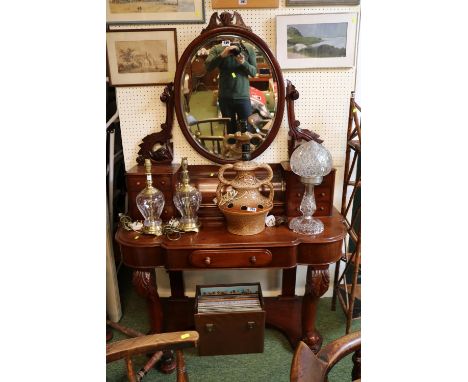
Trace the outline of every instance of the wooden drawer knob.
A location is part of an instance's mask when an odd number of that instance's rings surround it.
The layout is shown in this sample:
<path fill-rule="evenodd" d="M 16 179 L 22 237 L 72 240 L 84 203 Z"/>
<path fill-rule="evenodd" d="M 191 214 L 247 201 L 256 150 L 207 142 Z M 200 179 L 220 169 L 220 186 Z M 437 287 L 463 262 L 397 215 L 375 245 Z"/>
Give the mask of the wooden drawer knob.
<path fill-rule="evenodd" d="M 322 195 L 322 197 L 326 195 L 326 193 L 325 192 L 321 192 L 320 195 L 321 197 Z"/>
<path fill-rule="evenodd" d="M 250 259 L 249 258 L 251 264 L 255 264 L 257 260 L 255 256 L 251 256 Z"/>
<path fill-rule="evenodd" d="M 319 207 L 319 208 L 320 211 L 324 211 L 326 209 L 323 207 Z"/>
<path fill-rule="evenodd" d="M 137 183 L 136 181 L 136 185 L 139 186 L 140 184 L 139 180 Z"/>
<path fill-rule="evenodd" d="M 166 181 L 162 180 L 161 179 L 161 183 L 160 181 L 161 185 L 165 185 L 166 183 Z"/>
<path fill-rule="evenodd" d="M 205 257 L 204 262 L 206 265 L 210 265 L 211 263 L 211 258 L 209 257 Z"/>
<path fill-rule="evenodd" d="M 210 323 L 206 323 L 208 324 L 205 324 L 206 331 L 209 332 L 213 332 L 214 330 L 214 324 Z"/>
<path fill-rule="evenodd" d="M 256 325 L 256 322 L 254 321 L 248 321 L 247 324 L 248 329 L 254 329 Z"/>
<path fill-rule="evenodd" d="M 302 194 L 301 193 L 297 193 L 296 195 L 297 197 L 301 197 Z"/>

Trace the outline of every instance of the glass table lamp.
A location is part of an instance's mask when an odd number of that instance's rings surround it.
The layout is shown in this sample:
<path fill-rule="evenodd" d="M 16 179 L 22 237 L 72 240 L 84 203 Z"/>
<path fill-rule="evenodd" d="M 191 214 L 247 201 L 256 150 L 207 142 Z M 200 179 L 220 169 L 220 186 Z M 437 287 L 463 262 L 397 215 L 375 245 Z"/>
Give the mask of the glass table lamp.
<path fill-rule="evenodd" d="M 143 228 L 142 229 L 144 233 L 158 236 L 162 235 L 162 222 L 160 218 L 165 202 L 163 192 L 152 186 L 151 159 L 145 159 L 145 164 L 146 178 L 147 186 L 136 196 L 136 203 L 139 210 L 144 218 Z"/>
<path fill-rule="evenodd" d="M 202 200 L 200 190 L 189 184 L 190 180 L 188 172 L 188 161 L 185 156 L 182 160 L 182 181 L 177 184 L 175 193 L 173 199 L 175 205 L 181 215 L 180 223 L 178 228 L 185 232 L 191 231 L 195 232 L 199 231 L 200 224 L 198 221 L 197 212 L 200 206 Z"/>
<path fill-rule="evenodd" d="M 328 150 L 320 144 L 314 141 L 309 141 L 299 146 L 293 153 L 290 160 L 290 165 L 293 172 L 301 177 L 301 181 L 305 186 L 305 192 L 301 201 L 300 210 L 303 215 L 292 219 L 289 224 L 289 228 L 297 233 L 311 235 L 315 235 L 323 232 L 324 226 L 321 221 L 312 217 L 313 214 L 316 210 L 316 205 L 314 193 L 314 186 L 319 185 L 322 181 L 324 176 L 330 173 L 332 166 L 332 157 Z"/>

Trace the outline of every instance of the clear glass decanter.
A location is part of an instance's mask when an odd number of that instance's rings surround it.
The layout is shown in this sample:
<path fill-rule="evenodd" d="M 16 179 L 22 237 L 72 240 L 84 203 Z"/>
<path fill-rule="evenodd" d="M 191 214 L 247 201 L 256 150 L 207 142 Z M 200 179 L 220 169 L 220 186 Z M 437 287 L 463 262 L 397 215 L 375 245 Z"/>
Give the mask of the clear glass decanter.
<path fill-rule="evenodd" d="M 181 215 L 180 223 L 178 228 L 186 232 L 191 231 L 198 232 L 200 225 L 197 215 L 197 212 L 200 206 L 202 197 L 200 191 L 195 187 L 189 184 L 190 180 L 188 170 L 188 161 L 185 156 L 182 160 L 182 180 L 176 186 L 176 190 L 173 199 L 175 205 Z"/>
<path fill-rule="evenodd" d="M 162 235 L 162 222 L 160 218 L 165 202 L 163 193 L 152 185 L 151 163 L 150 159 L 145 159 L 145 164 L 146 178 L 147 186 L 136 196 L 136 203 L 139 210 L 144 217 L 143 230 L 144 233 L 158 236 Z"/>

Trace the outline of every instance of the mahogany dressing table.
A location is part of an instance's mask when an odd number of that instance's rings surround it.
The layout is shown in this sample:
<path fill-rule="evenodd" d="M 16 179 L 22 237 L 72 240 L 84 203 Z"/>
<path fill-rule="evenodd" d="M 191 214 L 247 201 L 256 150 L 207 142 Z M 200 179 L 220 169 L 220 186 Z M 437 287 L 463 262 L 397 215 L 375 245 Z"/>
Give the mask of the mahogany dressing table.
<path fill-rule="evenodd" d="M 341 255 L 342 242 L 346 231 L 340 214 L 334 212 L 333 216 L 320 217 L 325 226 L 324 232 L 316 237 L 296 234 L 283 225 L 276 227 L 267 227 L 262 233 L 251 236 L 240 236 L 229 233 L 224 226 L 214 227 L 203 227 L 199 233 L 186 233 L 177 241 L 168 240 L 165 236 L 158 237 L 143 235 L 130 231 L 119 229 L 115 237 L 121 248 L 123 263 L 133 269 L 133 284 L 137 292 L 147 300 L 152 332 L 173 331 L 185 330 L 194 327 L 193 317 L 194 299 L 185 296 L 183 270 L 199 270 L 277 268 L 282 268 L 282 293 L 277 297 L 264 298 L 266 309 L 266 323 L 282 331 L 294 348 L 301 339 L 309 345 L 315 352 L 320 349 L 322 338 L 315 326 L 316 312 L 318 299 L 329 289 L 329 264 L 337 262 Z M 171 297 L 166 299 L 165 310 L 157 291 L 154 267 L 165 267 L 169 273 L 171 292 Z M 295 295 L 296 273 L 297 265 L 307 265 L 307 272 L 305 294 L 302 298 Z"/>
<path fill-rule="evenodd" d="M 275 113 L 270 130 L 264 140 L 251 154 L 252 160 L 260 155 L 272 142 L 280 127 L 286 101 L 288 114 L 289 132 L 288 151 L 290 155 L 299 142 L 313 139 L 321 143 L 318 135 L 306 129 L 300 129 L 294 114 L 294 102 L 299 96 L 294 86 L 288 81 L 286 89 L 279 65 L 264 41 L 245 26 L 239 14 L 224 12 L 219 16 L 217 12 L 212 15 L 208 27 L 189 45 L 180 58 L 175 76 L 175 84 L 166 86 L 161 99 L 166 104 L 166 122 L 161 125 L 161 131 L 144 137 L 137 161 L 139 165 L 126 172 L 130 216 L 135 220 L 142 218 L 135 206 L 135 196 L 145 185 L 145 173 L 142 164 L 146 157 L 153 161 L 153 184 L 164 193 L 166 204 L 161 217 L 165 221 L 177 214 L 171 199 L 180 166 L 172 163 L 172 127 L 174 110 L 183 133 L 189 144 L 201 155 L 218 165 L 189 166 L 191 181 L 202 193 L 202 203 L 198 214 L 202 225 L 199 233 L 184 233 L 179 240 L 170 240 L 164 236 L 156 237 L 118 229 L 116 239 L 120 246 L 123 263 L 133 269 L 133 284 L 137 292 L 147 300 L 152 332 L 187 330 L 194 327 L 194 299 L 185 295 L 183 272 L 189 270 L 215 271 L 221 269 L 282 269 L 282 286 L 280 296 L 264 298 L 266 313 L 266 324 L 284 332 L 293 349 L 301 339 L 317 353 L 323 340 L 315 325 L 318 299 L 327 291 L 329 284 L 329 265 L 339 260 L 346 231 L 341 215 L 333 208 L 334 170 L 324 178 L 322 184 L 314 189 L 317 205 L 315 216 L 321 219 L 325 227 L 325 231 L 315 237 L 293 233 L 287 226 L 268 227 L 261 233 L 250 236 L 240 236 L 229 233 L 225 227 L 224 217 L 213 200 L 218 182 L 217 175 L 219 164 L 232 163 L 240 159 L 220 156 L 203 145 L 190 130 L 186 114 L 195 111 L 184 102 L 184 79 L 201 46 L 232 36 L 256 46 L 270 67 L 276 91 Z M 291 217 L 299 215 L 299 206 L 304 188 L 298 177 L 290 171 L 288 162 L 273 164 L 274 207 L 270 214 Z M 169 273 L 171 297 L 159 298 L 154 267 L 164 267 Z M 304 297 L 295 295 L 297 265 L 308 265 Z M 192 88 L 189 94 L 200 91 Z"/>

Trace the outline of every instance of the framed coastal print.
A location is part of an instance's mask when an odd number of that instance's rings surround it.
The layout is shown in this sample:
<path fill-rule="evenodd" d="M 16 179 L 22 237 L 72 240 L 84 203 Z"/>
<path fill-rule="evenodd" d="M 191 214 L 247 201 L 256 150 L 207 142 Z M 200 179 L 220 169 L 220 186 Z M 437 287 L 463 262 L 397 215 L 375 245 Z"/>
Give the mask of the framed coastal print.
<path fill-rule="evenodd" d="M 108 24 L 123 24 L 127 23 L 136 24 L 152 24 L 195 23 L 205 23 L 204 0 L 106 0 L 107 15 L 106 20 Z"/>
<path fill-rule="evenodd" d="M 254 8 L 279 8 L 279 0 L 212 0 L 212 9 L 234 9 L 247 8 L 245 9 Z"/>
<path fill-rule="evenodd" d="M 176 29 L 158 29 L 156 30 L 116 30 L 107 32 L 107 51 L 108 71 L 111 85 L 116 86 L 128 86 L 151 85 L 167 84 L 173 81 L 176 69 L 177 57 Z"/>
<path fill-rule="evenodd" d="M 276 16 L 277 40 L 276 57 L 281 67 L 286 69 L 315 68 L 353 67 L 355 62 L 356 38 L 358 17 L 357 13 L 344 13 L 340 14 L 317 14 Z"/>

